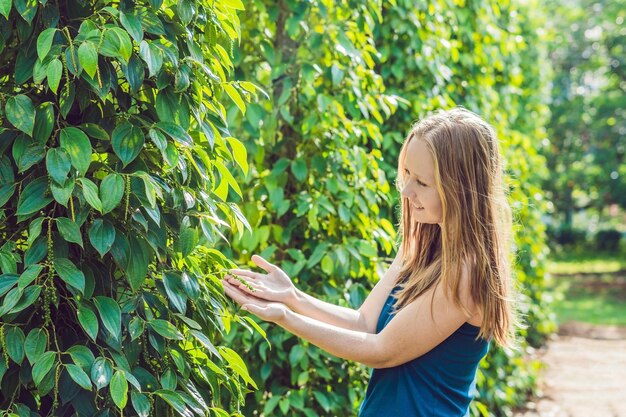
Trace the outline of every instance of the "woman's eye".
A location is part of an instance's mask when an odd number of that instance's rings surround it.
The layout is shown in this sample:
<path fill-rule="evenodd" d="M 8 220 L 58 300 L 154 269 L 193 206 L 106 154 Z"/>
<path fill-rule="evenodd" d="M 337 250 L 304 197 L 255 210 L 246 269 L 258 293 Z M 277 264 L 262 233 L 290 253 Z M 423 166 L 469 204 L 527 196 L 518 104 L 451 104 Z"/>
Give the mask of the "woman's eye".
<path fill-rule="evenodd" d="M 426 186 L 426 184 L 425 184 L 419 180 L 416 180 L 417 183 L 421 186 Z"/>

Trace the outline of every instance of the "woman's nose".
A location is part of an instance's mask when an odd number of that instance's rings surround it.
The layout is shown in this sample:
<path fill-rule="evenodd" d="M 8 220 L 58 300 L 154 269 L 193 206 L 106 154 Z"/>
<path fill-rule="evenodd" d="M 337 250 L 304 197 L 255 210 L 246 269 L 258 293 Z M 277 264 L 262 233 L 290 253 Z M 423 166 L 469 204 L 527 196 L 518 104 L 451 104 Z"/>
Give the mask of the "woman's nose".
<path fill-rule="evenodd" d="M 411 199 L 413 197 L 414 191 L 411 189 L 410 184 L 406 184 L 403 188 L 401 192 L 401 194 L 403 197 Z"/>

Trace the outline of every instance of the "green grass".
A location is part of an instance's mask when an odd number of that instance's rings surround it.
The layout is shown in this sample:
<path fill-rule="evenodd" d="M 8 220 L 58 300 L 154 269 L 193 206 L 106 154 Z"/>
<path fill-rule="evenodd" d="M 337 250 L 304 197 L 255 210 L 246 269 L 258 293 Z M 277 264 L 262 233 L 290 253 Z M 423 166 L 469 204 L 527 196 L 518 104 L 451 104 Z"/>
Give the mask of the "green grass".
<path fill-rule="evenodd" d="M 553 308 L 557 317 L 557 323 L 561 324 L 570 321 L 576 321 L 601 325 L 626 325 L 626 278 L 616 278 L 611 274 L 603 274 L 602 278 L 570 276 L 564 275 L 555 277 L 549 282 L 554 298 Z"/>
<path fill-rule="evenodd" d="M 547 279 L 547 284 L 554 298 L 553 308 L 557 317 L 557 322 L 561 324 L 570 321 L 576 321 L 599 325 L 626 325 L 626 256 L 591 253 L 584 255 L 574 255 L 562 254 L 552 259 L 546 267 L 551 276 Z"/>
<path fill-rule="evenodd" d="M 600 253 L 578 254 L 572 254 L 562 253 L 554 256 L 547 262 L 547 271 L 552 274 L 563 274 L 592 273 L 614 273 L 622 270 L 626 270 L 626 254 L 608 254 Z"/>

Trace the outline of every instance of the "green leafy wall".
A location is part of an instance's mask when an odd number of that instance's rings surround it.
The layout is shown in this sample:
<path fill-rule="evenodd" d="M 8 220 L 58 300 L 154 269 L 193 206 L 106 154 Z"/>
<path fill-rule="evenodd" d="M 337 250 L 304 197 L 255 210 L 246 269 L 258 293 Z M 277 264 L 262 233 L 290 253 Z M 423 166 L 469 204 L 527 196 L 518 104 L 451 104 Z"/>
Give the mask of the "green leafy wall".
<path fill-rule="evenodd" d="M 227 310 L 219 277 L 223 269 L 232 265 L 214 246 L 226 227 L 243 228 L 247 223 L 228 195 L 229 189 L 242 193 L 231 172 L 247 169 L 245 147 L 229 133 L 224 103 L 241 102 L 238 90 L 257 90 L 251 83 L 232 82 L 233 67 L 228 54 L 241 32 L 238 15 L 244 4 L 236 0 L 210 2 L 155 0 L 138 2 L 1 0 L 0 5 L 0 352 L 0 411 L 11 416 L 107 416 L 236 415 L 248 385 L 255 386 L 237 352 L 222 341 L 233 320 Z"/>
<path fill-rule="evenodd" d="M 478 112 L 497 128 L 508 164 L 510 195 L 516 218 L 516 274 L 522 294 L 521 309 L 529 328 L 520 331 L 521 347 L 516 353 L 493 350 L 482 364 L 479 379 L 479 400 L 472 405 L 473 414 L 509 415 L 512 406 L 521 405 L 534 386 L 538 364 L 524 359 L 529 348 L 540 345 L 553 328 L 543 295 L 544 227 L 540 216 L 545 207 L 539 183 L 546 172 L 536 147 L 546 135 L 543 126 L 546 117 L 543 36 L 539 30 L 542 17 L 533 4 L 488 1 L 368 2 L 272 2 L 256 1 L 248 5 L 241 22 L 249 35 L 235 51 L 237 74 L 243 78 L 257 79 L 270 98 L 250 105 L 244 117 L 229 111 L 232 122 L 254 160 L 244 181 L 244 214 L 249 218 L 253 231 L 224 252 L 244 263 L 256 252 L 282 266 L 301 289 L 344 306 L 358 307 L 382 273 L 396 235 L 398 197 L 394 187 L 397 153 L 411 123 L 432 110 L 459 104 Z M 230 336 L 247 347 L 246 361 L 260 361 L 250 372 L 262 389 L 249 396 L 245 411 L 272 415 L 356 415 L 368 379 L 368 369 L 335 359 L 275 327 L 262 324 L 272 345 L 271 351 L 263 339 L 242 329 Z"/>

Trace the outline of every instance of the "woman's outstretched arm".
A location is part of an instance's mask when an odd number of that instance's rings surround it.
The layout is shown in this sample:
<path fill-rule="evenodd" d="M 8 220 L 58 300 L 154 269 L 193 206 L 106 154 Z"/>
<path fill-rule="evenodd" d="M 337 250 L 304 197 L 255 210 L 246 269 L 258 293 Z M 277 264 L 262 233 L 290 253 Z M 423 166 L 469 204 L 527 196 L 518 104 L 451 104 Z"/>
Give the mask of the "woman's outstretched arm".
<path fill-rule="evenodd" d="M 447 338 L 468 319 L 462 307 L 456 305 L 447 292 L 439 285 L 428 291 L 400 310 L 380 333 L 376 334 L 343 328 L 308 317 L 291 310 L 285 304 L 261 300 L 244 292 L 224 281 L 225 293 L 244 308 L 264 320 L 274 322 L 288 331 L 306 340 L 333 355 L 361 363 L 374 368 L 392 367 L 407 362 L 428 352 Z M 473 311 L 468 286 L 461 286 L 461 301 L 469 310 Z"/>
<path fill-rule="evenodd" d="M 295 312 L 301 315 L 335 326 L 351 330 L 370 333 L 375 333 L 377 318 L 399 272 L 401 264 L 401 257 L 399 253 L 383 277 L 378 283 L 358 310 L 340 306 L 320 300 L 296 288 L 286 274 L 276 266 L 271 264 L 256 254 L 252 258 L 253 262 L 266 271 L 267 275 L 240 269 L 231 270 L 232 274 L 247 282 L 245 284 L 229 276 L 226 277 L 226 281 L 253 296 L 269 301 L 282 302 Z"/>

